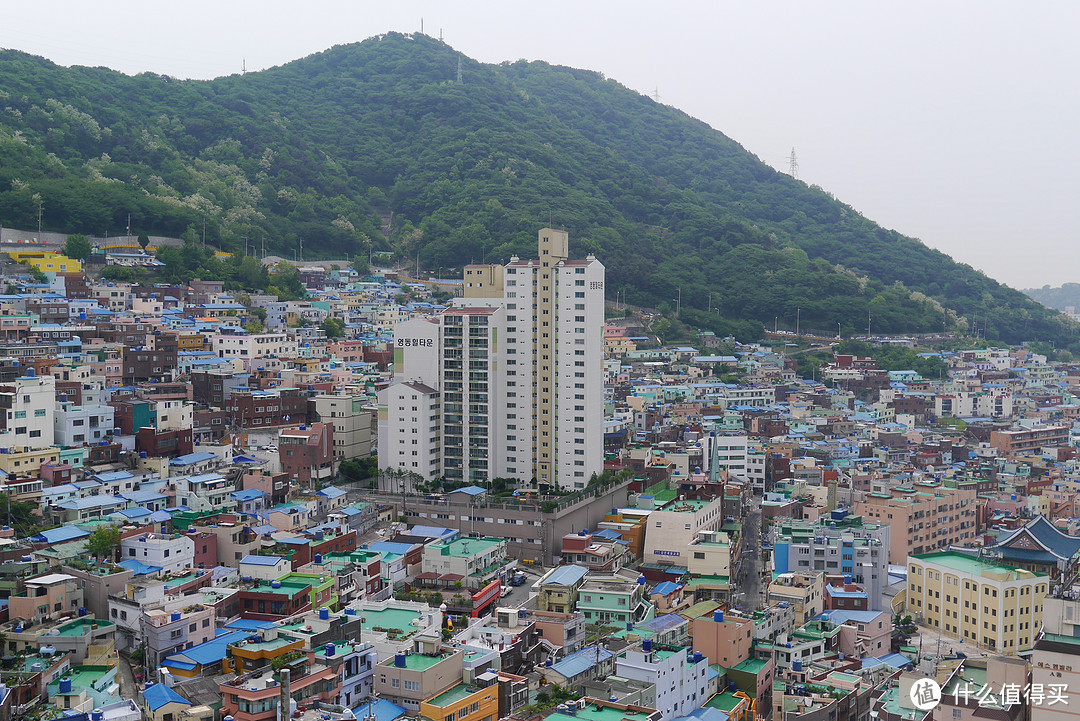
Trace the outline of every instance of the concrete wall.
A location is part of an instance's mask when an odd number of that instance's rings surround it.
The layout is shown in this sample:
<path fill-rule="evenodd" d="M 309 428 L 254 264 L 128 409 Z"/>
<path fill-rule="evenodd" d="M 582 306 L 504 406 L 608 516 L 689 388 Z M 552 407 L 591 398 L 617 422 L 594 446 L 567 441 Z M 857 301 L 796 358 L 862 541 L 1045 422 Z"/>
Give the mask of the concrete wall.
<path fill-rule="evenodd" d="M 483 536 L 507 538 L 507 556 L 531 560 L 548 565 L 554 564 L 553 557 L 561 553 L 561 538 L 584 528 L 595 529 L 613 507 L 626 507 L 629 503 L 629 483 L 611 487 L 599 496 L 580 499 L 576 504 L 553 513 L 541 514 L 536 502 L 477 504 L 474 508 L 465 503 L 450 504 L 446 499 L 430 499 L 414 496 L 405 496 L 404 505 L 409 514 L 409 523 L 458 529 L 464 535 L 475 533 Z M 403 499 L 400 494 L 365 494 L 361 494 L 362 500 L 393 506 L 397 514 L 401 513 Z M 533 538 L 541 542 L 533 544 Z M 449 518 L 439 518 L 440 514 Z"/>

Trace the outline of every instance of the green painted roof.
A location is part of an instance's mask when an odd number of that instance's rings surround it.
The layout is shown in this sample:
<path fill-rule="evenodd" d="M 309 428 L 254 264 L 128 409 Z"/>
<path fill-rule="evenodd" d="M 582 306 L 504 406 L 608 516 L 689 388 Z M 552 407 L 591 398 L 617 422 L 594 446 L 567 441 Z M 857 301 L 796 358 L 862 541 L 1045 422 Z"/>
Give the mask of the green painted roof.
<path fill-rule="evenodd" d="M 1002 564 L 987 561 L 970 555 L 948 551 L 924 554 L 912 555 L 911 558 L 940 565 L 953 570 L 976 575 L 980 575 L 984 572 L 991 572 L 996 573 L 1007 572 L 1011 574 L 1012 578 L 1006 580 L 1021 580 L 1029 576 L 1019 574 L 1018 569 Z M 1037 577 L 1047 577 L 1047 574 L 1039 572 L 1025 572 Z"/>
<path fill-rule="evenodd" d="M 443 707 L 449 706 L 457 703 L 467 698 L 481 689 L 469 687 L 463 684 L 458 684 L 432 699 L 426 702 L 434 706 Z"/>
<path fill-rule="evenodd" d="M 505 542 L 505 539 L 484 537 L 474 538 L 469 537 L 455 540 L 445 544 L 432 544 L 432 549 L 448 549 L 447 555 L 454 557 L 469 558 L 486 553 L 500 544 Z"/>
<path fill-rule="evenodd" d="M 721 606 L 716 601 L 707 600 L 696 603 L 680 613 L 684 617 L 692 619 L 708 615 Z"/>
<path fill-rule="evenodd" d="M 729 712 L 736 708 L 740 703 L 744 703 L 745 699 L 732 695 L 728 690 L 722 693 L 716 694 L 704 704 L 705 707 L 714 708 L 727 712 Z"/>

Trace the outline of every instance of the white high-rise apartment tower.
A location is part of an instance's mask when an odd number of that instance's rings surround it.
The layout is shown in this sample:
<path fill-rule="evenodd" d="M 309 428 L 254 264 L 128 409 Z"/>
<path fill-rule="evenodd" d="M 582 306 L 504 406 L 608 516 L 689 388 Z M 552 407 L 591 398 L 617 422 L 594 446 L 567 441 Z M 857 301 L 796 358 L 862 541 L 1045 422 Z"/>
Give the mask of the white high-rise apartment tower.
<path fill-rule="evenodd" d="M 583 489 L 592 474 L 603 471 L 603 396 L 602 349 L 605 267 L 591 255 L 582 261 L 569 259 L 567 233 L 545 227 L 539 234 L 539 258 L 531 261 L 514 257 L 506 266 L 466 266 L 464 276 L 464 296 L 434 322 L 413 320 L 395 328 L 395 383 L 420 383 L 438 390 L 442 398 L 442 429 L 396 422 L 395 418 L 412 412 L 412 406 L 395 408 L 395 393 L 382 393 L 379 460 L 388 466 L 417 471 L 428 478 L 441 475 L 454 480 L 483 481 L 498 477 L 518 479 L 525 487 Z M 439 437 L 439 456 L 422 458 L 420 449 L 434 445 L 416 436 Z"/>

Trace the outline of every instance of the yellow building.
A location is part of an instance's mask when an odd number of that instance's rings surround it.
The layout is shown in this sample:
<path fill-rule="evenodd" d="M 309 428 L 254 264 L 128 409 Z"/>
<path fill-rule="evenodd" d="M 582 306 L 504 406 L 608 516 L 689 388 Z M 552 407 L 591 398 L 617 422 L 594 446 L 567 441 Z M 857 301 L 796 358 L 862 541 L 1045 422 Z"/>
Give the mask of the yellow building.
<path fill-rule="evenodd" d="M 7 254 L 16 262 L 28 264 L 45 273 L 82 272 L 81 262 L 51 251 L 14 251 Z"/>
<path fill-rule="evenodd" d="M 40 468 L 43 463 L 55 464 L 61 461 L 59 448 L 54 446 L 36 450 L 20 449 L 16 452 L 10 452 L 0 455 L 0 472 L 7 474 L 15 474 L 20 477 L 38 477 L 40 473 Z M 13 447 L 10 451 L 17 451 Z"/>
<path fill-rule="evenodd" d="M 434 721 L 497 721 L 499 712 L 497 684 L 482 688 L 458 684 L 429 700 L 421 703 L 420 712 L 421 717 Z"/>
<path fill-rule="evenodd" d="M 607 356 L 622 356 L 628 353 L 636 350 L 636 342 L 626 337 L 604 337 L 604 351 Z"/>
<path fill-rule="evenodd" d="M 921 617 L 921 624 L 985 650 L 1003 655 L 1014 655 L 1031 650 L 1042 624 L 1042 605 L 1048 589 L 1049 577 L 1045 574 L 1014 568 L 957 552 L 941 552 L 908 557 L 908 613 Z"/>
<path fill-rule="evenodd" d="M 178 351 L 192 351 L 209 350 L 210 346 L 205 337 L 196 333 L 177 333 Z"/>

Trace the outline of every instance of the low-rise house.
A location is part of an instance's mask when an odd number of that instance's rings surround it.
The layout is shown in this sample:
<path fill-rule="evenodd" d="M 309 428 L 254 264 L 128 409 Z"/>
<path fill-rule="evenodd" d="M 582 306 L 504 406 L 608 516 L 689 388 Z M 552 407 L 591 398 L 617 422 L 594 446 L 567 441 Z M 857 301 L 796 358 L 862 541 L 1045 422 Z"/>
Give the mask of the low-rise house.
<path fill-rule="evenodd" d="M 464 657 L 464 652 L 459 649 L 444 648 L 436 632 L 430 635 L 422 634 L 414 638 L 410 652 L 401 651 L 380 662 L 376 670 L 375 691 L 380 698 L 386 699 L 407 709 L 407 713 L 420 714 L 421 702 L 431 699 L 461 683 Z"/>

